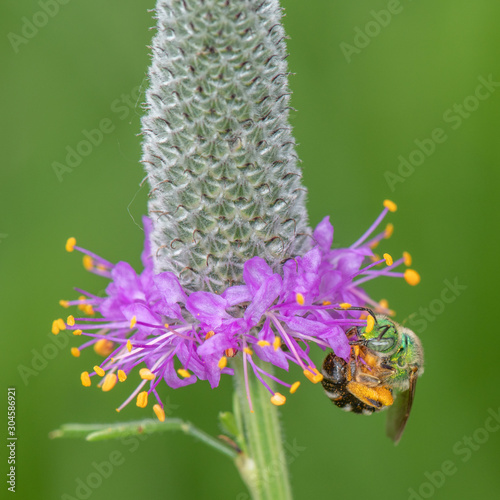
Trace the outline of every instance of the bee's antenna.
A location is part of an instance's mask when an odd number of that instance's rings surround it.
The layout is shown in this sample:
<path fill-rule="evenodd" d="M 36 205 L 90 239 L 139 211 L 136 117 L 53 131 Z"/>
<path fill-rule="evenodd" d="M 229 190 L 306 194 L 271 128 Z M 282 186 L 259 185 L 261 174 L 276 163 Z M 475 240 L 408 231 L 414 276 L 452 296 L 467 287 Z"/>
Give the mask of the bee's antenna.
<path fill-rule="evenodd" d="M 375 321 L 375 323 L 377 323 L 377 319 L 375 314 L 372 309 L 365 307 L 358 307 L 353 306 L 345 308 L 339 307 L 335 307 L 332 309 L 342 311 L 355 310 L 364 311 L 368 313 L 372 316 Z"/>

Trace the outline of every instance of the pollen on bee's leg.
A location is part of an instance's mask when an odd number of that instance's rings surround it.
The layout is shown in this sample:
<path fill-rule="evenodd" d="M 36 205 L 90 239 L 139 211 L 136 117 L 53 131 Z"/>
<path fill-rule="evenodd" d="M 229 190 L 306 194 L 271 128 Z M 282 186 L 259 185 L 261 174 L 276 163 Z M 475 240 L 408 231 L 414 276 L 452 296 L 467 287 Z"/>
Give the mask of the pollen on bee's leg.
<path fill-rule="evenodd" d="M 148 400 L 148 393 L 147 391 L 143 391 L 138 394 L 136 402 L 136 405 L 141 408 L 145 408 L 147 406 Z"/>
<path fill-rule="evenodd" d="M 286 397 L 281 394 L 277 392 L 270 398 L 272 404 L 278 406 L 284 405 L 286 401 Z"/>
<path fill-rule="evenodd" d="M 155 414 L 160 422 L 164 422 L 165 420 L 165 412 L 163 408 L 158 404 L 156 404 L 153 406 L 153 410 Z"/>

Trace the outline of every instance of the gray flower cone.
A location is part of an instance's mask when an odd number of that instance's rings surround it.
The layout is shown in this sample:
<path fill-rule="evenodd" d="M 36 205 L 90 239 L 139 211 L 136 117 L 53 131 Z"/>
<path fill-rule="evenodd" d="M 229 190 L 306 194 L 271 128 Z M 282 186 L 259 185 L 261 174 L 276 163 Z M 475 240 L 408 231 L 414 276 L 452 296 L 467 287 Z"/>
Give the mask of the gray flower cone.
<path fill-rule="evenodd" d="M 303 187 L 288 116 L 290 99 L 284 30 L 281 24 L 281 10 L 277 0 L 171 0 L 157 2 L 158 31 L 153 40 L 150 85 L 147 95 L 147 112 L 143 119 L 143 160 L 150 186 L 149 213 L 154 225 L 152 244 L 156 272 L 173 271 L 187 289 L 218 291 L 241 281 L 244 262 L 257 254 L 275 268 L 287 258 L 304 252 L 311 243 L 305 206 L 306 191 Z"/>

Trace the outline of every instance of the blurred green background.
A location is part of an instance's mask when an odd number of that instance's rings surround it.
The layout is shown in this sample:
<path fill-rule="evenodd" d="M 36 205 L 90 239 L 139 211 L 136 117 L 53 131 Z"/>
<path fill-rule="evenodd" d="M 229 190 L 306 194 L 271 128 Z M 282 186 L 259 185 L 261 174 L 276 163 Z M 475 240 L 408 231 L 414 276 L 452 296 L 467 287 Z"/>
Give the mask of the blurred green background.
<path fill-rule="evenodd" d="M 426 373 L 419 382 L 414 409 L 402 442 L 396 449 L 384 435 L 385 415 L 365 417 L 342 413 L 323 395 L 321 386 L 304 385 L 282 410 L 286 441 L 296 449 L 289 459 L 295 498 L 454 498 L 498 498 L 500 435 L 489 412 L 500 414 L 499 378 L 496 362 L 497 341 L 489 318 L 495 318 L 498 241 L 499 137 L 500 88 L 491 82 L 474 97 L 481 78 L 500 83 L 500 3 L 489 0 L 400 0 L 316 1 L 284 0 L 293 96 L 293 124 L 309 193 L 308 206 L 312 225 L 331 214 L 337 246 L 353 243 L 375 218 L 385 197 L 397 202 L 400 210 L 390 218 L 397 231 L 382 249 L 396 255 L 408 249 L 423 280 L 415 289 L 398 280 L 380 280 L 369 290 L 375 298 L 388 298 L 399 322 L 411 316 L 409 323 L 421 337 L 426 351 Z M 116 408 L 128 390 L 107 393 L 82 388 L 78 375 L 93 362 L 88 354 L 74 360 L 68 352 L 74 341 L 58 346 L 50 332 L 51 321 L 63 313 L 57 300 L 73 297 L 72 286 L 99 292 L 107 282 L 84 271 L 79 257 L 63 250 L 68 235 L 112 261 L 127 260 L 139 269 L 142 234 L 138 224 L 146 206 L 146 187 L 141 188 L 139 120 L 147 66 L 153 0 L 68 2 L 42 27 L 20 42 L 24 25 L 42 10 L 39 2 L 4 0 L 0 9 L 2 76 L 0 80 L 3 162 L 0 187 L 1 344 L 2 387 L 17 387 L 17 498 L 60 499 L 66 494 L 76 498 L 76 485 L 118 449 L 124 461 L 90 493 L 92 498 L 247 499 L 245 488 L 231 462 L 182 434 L 159 435 L 131 445 L 119 442 L 89 443 L 71 440 L 49 441 L 48 432 L 65 422 L 117 421 Z M 203 382 L 178 391 L 167 391 L 173 415 L 188 419 L 215 435 L 217 413 L 231 408 L 231 380 L 227 380 L 214 392 Z M 114 127 L 83 161 L 59 180 L 53 171 L 52 162 L 64 162 L 67 146 L 73 147 L 107 117 Z M 131 404 L 119 417 L 125 421 L 146 416 Z M 399 171 L 400 156 L 419 165 Z M 442 142 L 429 143 L 433 131 Z M 417 152 L 419 140 L 427 154 Z M 19 370 L 33 370 L 22 378 Z"/>

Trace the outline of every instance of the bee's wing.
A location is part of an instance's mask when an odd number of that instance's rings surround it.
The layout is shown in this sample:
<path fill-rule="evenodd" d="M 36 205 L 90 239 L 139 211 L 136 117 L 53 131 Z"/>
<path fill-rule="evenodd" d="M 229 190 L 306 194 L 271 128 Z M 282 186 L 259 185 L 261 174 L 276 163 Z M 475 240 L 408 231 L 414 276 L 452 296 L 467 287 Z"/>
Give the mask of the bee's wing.
<path fill-rule="evenodd" d="M 416 367 L 410 374 L 409 381 L 409 386 L 408 390 L 402 392 L 397 395 L 395 402 L 389 409 L 387 417 L 386 430 L 387 436 L 393 440 L 396 446 L 400 440 L 406 425 L 411 409 L 415 393 L 417 380 L 417 371 Z"/>

